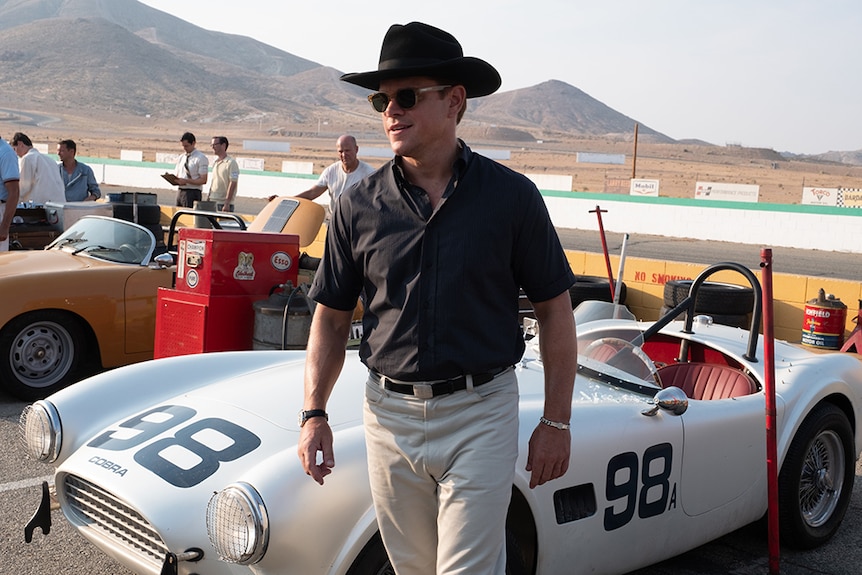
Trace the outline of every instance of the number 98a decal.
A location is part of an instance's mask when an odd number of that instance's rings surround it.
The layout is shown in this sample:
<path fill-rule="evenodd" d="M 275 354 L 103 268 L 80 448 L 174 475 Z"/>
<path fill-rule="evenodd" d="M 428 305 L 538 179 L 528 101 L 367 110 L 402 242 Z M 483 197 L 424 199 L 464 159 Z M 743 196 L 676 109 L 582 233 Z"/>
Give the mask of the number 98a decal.
<path fill-rule="evenodd" d="M 625 452 L 612 457 L 608 463 L 606 479 L 606 498 L 608 502 L 621 502 L 621 505 L 612 505 L 604 509 L 604 527 L 607 532 L 623 527 L 633 519 L 636 513 L 639 518 L 644 519 L 662 514 L 665 510 L 676 507 L 676 484 L 671 484 L 669 480 L 672 471 L 673 449 L 671 444 L 663 443 L 646 448 L 641 462 L 635 452 Z"/>
<path fill-rule="evenodd" d="M 226 420 L 218 418 L 207 418 L 183 425 L 197 413 L 189 407 L 165 405 L 157 407 L 118 424 L 117 429 L 109 430 L 90 441 L 87 446 L 112 451 L 123 451 L 138 447 L 147 441 L 172 429 L 177 428 L 171 437 L 164 437 L 137 450 L 134 455 L 135 461 L 174 486 L 185 488 L 195 486 L 214 474 L 222 463 L 238 459 L 255 450 L 261 443 L 260 438 L 246 429 Z"/>

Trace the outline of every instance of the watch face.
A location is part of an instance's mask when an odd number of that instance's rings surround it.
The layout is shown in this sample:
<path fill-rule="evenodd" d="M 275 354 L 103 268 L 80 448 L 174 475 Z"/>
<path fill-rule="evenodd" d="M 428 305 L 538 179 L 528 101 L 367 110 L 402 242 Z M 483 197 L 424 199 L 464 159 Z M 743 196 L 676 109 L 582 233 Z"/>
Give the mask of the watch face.
<path fill-rule="evenodd" d="M 325 417 L 328 421 L 328 416 L 324 410 L 318 409 L 314 409 L 312 410 L 302 410 L 299 412 L 298 419 L 299 426 L 302 427 L 310 418 L 315 417 Z"/>

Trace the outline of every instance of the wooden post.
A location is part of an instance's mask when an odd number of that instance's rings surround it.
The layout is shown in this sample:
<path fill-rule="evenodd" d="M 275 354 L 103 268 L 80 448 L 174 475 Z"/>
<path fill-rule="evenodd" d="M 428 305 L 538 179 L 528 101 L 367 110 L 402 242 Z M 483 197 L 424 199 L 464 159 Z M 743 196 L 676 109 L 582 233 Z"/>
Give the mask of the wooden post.
<path fill-rule="evenodd" d="M 637 155 L 638 133 L 638 123 L 635 123 L 634 130 L 634 145 L 633 158 L 632 175 L 632 179 L 636 179 L 636 169 Z"/>

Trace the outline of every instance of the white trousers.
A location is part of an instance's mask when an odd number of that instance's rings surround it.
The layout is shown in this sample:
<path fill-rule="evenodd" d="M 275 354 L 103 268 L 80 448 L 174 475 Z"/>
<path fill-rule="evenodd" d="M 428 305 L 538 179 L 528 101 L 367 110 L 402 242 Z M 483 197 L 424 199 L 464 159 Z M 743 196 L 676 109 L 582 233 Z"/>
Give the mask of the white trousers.
<path fill-rule="evenodd" d="M 382 538 L 396 573 L 400 575 L 503 575 L 505 571 L 505 521 L 510 500 L 518 449 L 518 389 L 514 371 L 510 368 L 482 386 L 426 400 L 387 391 L 377 381 L 367 381 L 364 419 L 372 495 Z"/>

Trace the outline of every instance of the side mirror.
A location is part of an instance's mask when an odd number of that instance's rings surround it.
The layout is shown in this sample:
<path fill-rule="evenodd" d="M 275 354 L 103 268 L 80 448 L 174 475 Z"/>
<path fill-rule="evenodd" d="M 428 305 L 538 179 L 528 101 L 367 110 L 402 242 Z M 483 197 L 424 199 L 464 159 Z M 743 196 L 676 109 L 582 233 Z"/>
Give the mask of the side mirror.
<path fill-rule="evenodd" d="M 682 415 L 687 409 L 689 400 L 684 391 L 678 387 L 673 386 L 657 391 L 654 398 L 649 402 L 654 406 L 641 412 L 646 416 L 654 416 L 660 408 L 674 415 Z"/>
<path fill-rule="evenodd" d="M 175 259 L 173 254 L 169 253 L 162 253 L 155 257 L 154 257 L 150 266 L 156 269 L 163 269 L 171 267 L 175 264 Z"/>

